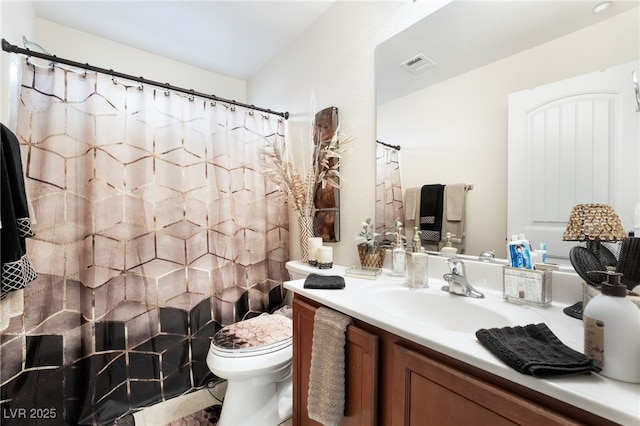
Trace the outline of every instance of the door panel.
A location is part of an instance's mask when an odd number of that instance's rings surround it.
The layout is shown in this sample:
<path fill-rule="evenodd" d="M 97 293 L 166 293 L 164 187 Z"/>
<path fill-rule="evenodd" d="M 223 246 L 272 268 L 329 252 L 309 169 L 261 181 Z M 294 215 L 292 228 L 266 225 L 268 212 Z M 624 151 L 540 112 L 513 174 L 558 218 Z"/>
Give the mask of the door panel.
<path fill-rule="evenodd" d="M 631 230 L 634 206 L 640 199 L 640 152 L 638 148 L 640 131 L 640 115 L 635 110 L 634 90 L 630 73 L 640 65 L 637 61 L 598 72 L 592 73 L 509 95 L 508 190 L 508 235 L 524 233 L 532 243 L 547 242 L 548 256 L 566 259 L 573 242 L 562 242 L 562 237 L 572 206 L 581 203 L 609 203 L 619 215 L 626 230 Z"/>

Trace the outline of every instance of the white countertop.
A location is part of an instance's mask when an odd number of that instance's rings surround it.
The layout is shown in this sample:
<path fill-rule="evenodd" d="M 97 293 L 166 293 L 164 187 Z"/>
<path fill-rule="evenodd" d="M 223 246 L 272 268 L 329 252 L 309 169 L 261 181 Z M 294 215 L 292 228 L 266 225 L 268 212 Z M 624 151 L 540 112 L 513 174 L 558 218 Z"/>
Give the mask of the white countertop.
<path fill-rule="evenodd" d="M 316 290 L 303 288 L 304 280 L 287 281 L 284 285 L 287 289 L 365 322 L 496 375 L 623 425 L 640 425 L 640 384 L 631 384 L 617 381 L 595 374 L 548 379 L 541 379 L 522 374 L 503 363 L 478 342 L 473 332 L 455 332 L 430 325 L 404 312 L 395 315 L 380 309 L 381 300 L 376 300 L 376 294 L 382 291 L 404 287 L 404 278 L 391 276 L 383 269 L 383 275 L 375 280 L 345 277 L 346 287 L 341 290 Z M 534 322 L 544 322 L 563 343 L 579 352 L 583 352 L 583 331 L 582 322 L 563 314 L 563 308 L 581 299 L 580 289 L 570 277 L 553 274 L 553 304 L 545 308 L 517 305 L 504 301 L 500 290 L 501 280 L 497 283 L 497 268 L 486 271 L 484 265 L 471 265 L 466 268 L 470 283 L 486 294 L 486 299 L 473 299 L 444 293 L 439 289 L 446 283 L 439 278 L 446 267 L 439 259 L 430 259 L 429 288 L 409 291 L 433 293 L 434 296 L 459 298 L 462 303 L 486 304 L 509 313 L 522 313 L 521 322 L 513 325 L 525 325 Z M 344 275 L 345 267 L 336 266 L 328 270 L 319 270 L 305 265 L 312 272 L 328 275 Z M 460 315 L 464 315 L 465 304 L 461 304 Z M 482 275 L 482 279 L 474 281 L 473 277 Z M 292 261 L 299 266 L 303 265 L 300 261 Z"/>

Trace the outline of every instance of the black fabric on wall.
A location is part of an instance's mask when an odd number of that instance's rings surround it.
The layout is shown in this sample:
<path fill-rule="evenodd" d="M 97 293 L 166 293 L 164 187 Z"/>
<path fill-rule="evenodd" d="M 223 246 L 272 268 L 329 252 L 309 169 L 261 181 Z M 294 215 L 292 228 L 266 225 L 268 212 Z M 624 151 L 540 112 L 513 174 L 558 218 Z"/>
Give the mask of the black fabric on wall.
<path fill-rule="evenodd" d="M 26 244 L 25 239 L 34 235 L 31 225 L 25 188 L 19 143 L 16 136 L 4 125 L 0 124 L 1 139 L 0 150 L 0 195 L 1 201 L 0 218 L 1 222 L 0 233 L 0 254 L 2 265 L 2 273 L 0 298 L 4 297 L 8 292 L 21 289 L 29 282 L 34 280 L 37 276 L 26 255 Z"/>

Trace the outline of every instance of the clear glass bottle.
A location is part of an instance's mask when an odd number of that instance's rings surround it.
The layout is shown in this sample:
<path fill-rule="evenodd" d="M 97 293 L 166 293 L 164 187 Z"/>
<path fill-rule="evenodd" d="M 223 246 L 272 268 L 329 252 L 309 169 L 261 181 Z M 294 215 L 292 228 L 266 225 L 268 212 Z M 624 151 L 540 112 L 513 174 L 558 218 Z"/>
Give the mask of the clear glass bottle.
<path fill-rule="evenodd" d="M 392 251 L 392 274 L 394 275 L 403 276 L 406 272 L 406 262 L 407 254 L 404 245 L 401 233 L 401 228 L 399 228 L 398 232 L 395 233 L 395 243 L 394 247 Z"/>
<path fill-rule="evenodd" d="M 410 251 L 406 253 L 406 268 L 405 283 L 411 288 L 424 288 L 428 287 L 428 257 L 427 253 L 422 253 L 422 250 L 420 234 L 416 227 L 414 230 L 414 234 L 413 245 Z"/>

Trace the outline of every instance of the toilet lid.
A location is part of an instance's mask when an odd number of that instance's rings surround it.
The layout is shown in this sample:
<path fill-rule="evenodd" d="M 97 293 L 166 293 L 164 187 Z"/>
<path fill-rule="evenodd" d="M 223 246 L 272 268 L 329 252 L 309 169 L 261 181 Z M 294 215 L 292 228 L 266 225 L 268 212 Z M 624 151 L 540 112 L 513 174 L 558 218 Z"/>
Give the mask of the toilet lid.
<path fill-rule="evenodd" d="M 263 351 L 271 348 L 276 349 L 291 344 L 293 323 L 291 319 L 283 315 L 277 314 L 263 314 L 259 316 L 232 324 L 223 328 L 216 333 L 213 338 L 213 344 L 216 348 L 225 352 L 252 352 Z"/>

